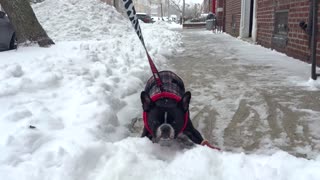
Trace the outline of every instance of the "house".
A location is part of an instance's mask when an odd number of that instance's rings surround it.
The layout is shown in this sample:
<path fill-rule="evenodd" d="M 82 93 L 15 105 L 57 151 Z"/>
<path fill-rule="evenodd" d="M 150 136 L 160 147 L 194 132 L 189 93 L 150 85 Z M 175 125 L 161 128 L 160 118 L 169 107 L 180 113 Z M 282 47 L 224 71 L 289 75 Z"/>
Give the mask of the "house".
<path fill-rule="evenodd" d="M 136 12 L 138 13 L 142 13 L 151 14 L 151 1 L 149 0 L 133 0 L 133 3 L 135 7 Z"/>
<path fill-rule="evenodd" d="M 221 28 L 219 29 L 225 31 L 225 0 L 216 0 L 216 4 L 213 4 L 213 12 L 215 12 L 217 21 L 217 26 Z M 214 1 L 215 1 L 215 0 L 212 0 Z"/>
<path fill-rule="evenodd" d="M 202 7 L 203 5 L 203 13 L 207 13 L 211 12 L 216 15 L 216 23 L 217 27 L 218 27 L 222 30 L 224 30 L 225 17 L 224 10 L 224 4 L 225 0 L 203 0 Z"/>
<path fill-rule="evenodd" d="M 254 4 L 257 0 L 225 0 L 224 4 L 225 13 L 224 11 L 225 20 L 224 24 L 226 32 L 236 37 L 247 38 L 252 38 L 254 42 L 255 40 L 256 42 L 256 20 L 254 14 L 255 16 L 255 8 Z"/>
<path fill-rule="evenodd" d="M 217 0 L 203 0 L 203 2 L 201 4 L 202 9 L 202 13 L 203 13 L 207 14 L 211 12 L 214 13 L 215 13 L 216 8 Z"/>
<path fill-rule="evenodd" d="M 287 55 L 307 62 L 311 62 L 312 58 L 312 36 L 308 34 L 308 28 L 305 27 L 311 27 L 311 22 L 308 21 L 312 19 L 312 11 L 315 6 L 310 4 L 314 1 L 320 3 L 320 1 L 312 0 L 242 0 L 221 0 L 223 4 L 222 11 L 222 15 L 224 18 L 223 25 L 226 32 L 231 35 L 237 37 L 250 40 L 265 47 L 274 49 L 287 54 Z M 320 46 L 315 42 L 316 51 L 318 52 L 316 58 L 313 59 L 320 59 Z M 217 9 L 222 7 L 219 4 L 220 0 L 217 0 L 218 4 Z M 320 15 L 318 9 L 317 18 Z M 316 27 L 320 27 L 318 22 Z"/>
<path fill-rule="evenodd" d="M 215 4 L 215 0 L 204 0 L 203 1 L 201 5 L 202 7 L 202 13 L 205 14 L 209 14 L 207 13 L 212 12 L 212 1 L 214 1 Z"/>

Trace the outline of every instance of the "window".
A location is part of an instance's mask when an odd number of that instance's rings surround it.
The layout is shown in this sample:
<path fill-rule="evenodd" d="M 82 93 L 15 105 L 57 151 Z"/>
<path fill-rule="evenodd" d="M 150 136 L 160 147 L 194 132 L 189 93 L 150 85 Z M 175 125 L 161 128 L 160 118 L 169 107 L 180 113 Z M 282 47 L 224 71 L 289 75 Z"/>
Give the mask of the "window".
<path fill-rule="evenodd" d="M 288 38 L 288 30 L 289 32 L 288 23 L 288 10 L 284 10 L 280 11 L 276 11 L 275 14 L 274 26 L 274 30 L 272 38 L 272 48 L 278 49 L 279 50 L 284 48 L 287 46 Z"/>
<path fill-rule="evenodd" d="M 284 11 L 279 11 L 275 13 L 275 17 L 274 30 L 274 34 L 277 35 L 282 35 L 287 36 L 288 32 L 288 11 L 286 10 Z"/>

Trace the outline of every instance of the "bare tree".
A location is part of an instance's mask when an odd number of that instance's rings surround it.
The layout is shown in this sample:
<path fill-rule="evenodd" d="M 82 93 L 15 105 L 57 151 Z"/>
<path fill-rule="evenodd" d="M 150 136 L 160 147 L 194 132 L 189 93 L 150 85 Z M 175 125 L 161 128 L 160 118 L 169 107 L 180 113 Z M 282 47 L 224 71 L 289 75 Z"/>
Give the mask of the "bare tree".
<path fill-rule="evenodd" d="M 185 0 L 183 0 L 182 14 L 182 24 L 184 24 L 185 16 Z"/>
<path fill-rule="evenodd" d="M 0 3 L 7 14 L 16 31 L 16 35 L 18 40 L 18 43 L 24 43 L 29 41 L 38 43 L 40 47 L 46 47 L 51 45 L 55 43 L 48 37 L 48 36 L 46 32 L 42 27 L 38 21 L 28 0 L 0 0 Z"/>
<path fill-rule="evenodd" d="M 195 17 L 199 17 L 201 13 L 202 9 L 200 8 L 202 8 L 199 3 L 186 3 L 185 0 L 170 0 L 170 6 L 172 7 L 180 13 L 181 13 L 181 19 L 180 23 L 184 23 L 185 18 Z"/>
<path fill-rule="evenodd" d="M 182 13 L 181 0 L 170 0 L 170 3 L 171 7 L 172 7 L 181 13 Z"/>
<path fill-rule="evenodd" d="M 195 17 L 199 17 L 200 15 L 201 9 L 199 7 L 201 6 L 198 4 L 194 4 L 192 11 L 192 16 Z"/>

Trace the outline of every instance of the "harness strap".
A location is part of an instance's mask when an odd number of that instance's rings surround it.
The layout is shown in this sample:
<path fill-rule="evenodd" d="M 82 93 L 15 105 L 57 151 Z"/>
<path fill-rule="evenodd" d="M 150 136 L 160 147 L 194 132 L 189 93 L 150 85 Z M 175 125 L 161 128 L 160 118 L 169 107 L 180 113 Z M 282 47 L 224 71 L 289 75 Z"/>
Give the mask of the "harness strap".
<path fill-rule="evenodd" d="M 177 102 L 179 102 L 181 99 L 182 98 L 173 93 L 167 92 L 161 92 L 163 93 L 159 93 L 152 96 L 151 99 L 154 102 L 158 100 L 158 99 L 165 98 L 169 98 L 175 100 Z M 154 134 L 150 127 L 148 123 L 147 113 L 145 110 L 143 113 L 143 117 L 144 125 L 148 132 L 152 135 L 154 135 Z M 179 132 L 178 134 L 182 133 L 186 128 L 189 118 L 189 111 L 186 111 L 184 117 L 184 122 L 183 126 Z"/>
<path fill-rule="evenodd" d="M 154 102 L 162 98 L 168 98 L 173 99 L 177 102 L 179 102 L 181 99 L 181 97 L 173 93 L 167 92 L 163 92 L 155 94 L 151 97 L 152 98 L 150 99 Z"/>
<path fill-rule="evenodd" d="M 152 135 L 154 135 L 150 127 L 149 126 L 147 117 L 147 113 L 145 110 L 143 113 L 143 117 L 144 125 L 148 132 Z"/>
<path fill-rule="evenodd" d="M 182 128 L 178 134 L 182 133 L 186 128 L 189 118 L 189 111 L 188 111 L 185 113 L 184 124 Z"/>

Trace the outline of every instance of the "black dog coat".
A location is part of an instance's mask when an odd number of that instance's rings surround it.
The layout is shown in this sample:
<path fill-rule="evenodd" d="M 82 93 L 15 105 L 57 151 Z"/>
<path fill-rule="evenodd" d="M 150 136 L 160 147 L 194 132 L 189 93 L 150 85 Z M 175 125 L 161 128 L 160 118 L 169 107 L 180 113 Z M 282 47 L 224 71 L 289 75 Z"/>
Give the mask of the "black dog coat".
<path fill-rule="evenodd" d="M 159 71 L 160 78 L 163 84 L 162 89 L 163 87 L 164 92 L 161 92 L 159 87 L 156 84 L 156 80 L 152 77 L 148 80 L 146 85 L 145 88 L 145 92 L 148 93 L 152 100 L 155 101 L 162 97 L 171 98 L 180 101 L 185 92 L 184 84 L 181 78 L 172 72 L 170 71 L 161 71 L 160 73 Z"/>

